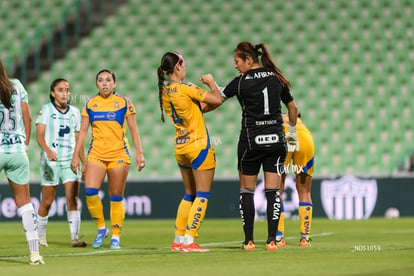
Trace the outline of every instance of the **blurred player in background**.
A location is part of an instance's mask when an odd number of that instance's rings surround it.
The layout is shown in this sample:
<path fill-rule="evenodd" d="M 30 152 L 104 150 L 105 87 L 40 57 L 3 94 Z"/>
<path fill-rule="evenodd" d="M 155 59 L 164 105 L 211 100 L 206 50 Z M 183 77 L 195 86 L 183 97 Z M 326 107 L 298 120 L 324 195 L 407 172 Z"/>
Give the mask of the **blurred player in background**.
<path fill-rule="evenodd" d="M 298 193 L 299 201 L 300 236 L 300 247 L 306 247 L 310 246 L 310 233 L 312 217 L 311 185 L 314 168 L 314 145 L 311 133 L 299 117 L 297 120 L 297 125 L 298 147 L 292 152 L 288 152 L 285 163 L 285 172 L 282 176 L 282 181 L 280 190 L 282 195 L 284 190 L 284 186 L 287 174 L 290 172 L 294 173 L 296 178 L 296 188 Z M 284 230 L 284 220 L 283 201 L 282 204 L 282 211 L 276 237 L 277 247 L 285 247 Z M 289 120 L 287 115 L 283 114 L 285 133 L 288 131 Z"/>
<path fill-rule="evenodd" d="M 163 110 L 167 113 L 176 131 L 175 142 L 175 156 L 183 179 L 185 194 L 178 207 L 175 228 L 175 237 L 170 249 L 185 252 L 204 252 L 209 250 L 202 247 L 194 241 L 205 215 L 216 165 L 214 150 L 203 118 L 203 113 L 213 109 L 222 103 L 221 97 L 211 74 L 203 75 L 200 80 L 209 87 L 212 93 L 184 80 L 186 72 L 185 61 L 180 53 L 171 51 L 164 54 L 161 60 L 161 64 L 157 69 L 160 106 L 161 110 L 161 119 L 164 123 Z"/>
<path fill-rule="evenodd" d="M 254 194 L 256 187 L 258 173 L 263 165 L 265 192 L 267 203 L 267 210 L 268 236 L 266 242 L 266 250 L 277 250 L 275 239 L 279 221 L 281 204 L 280 192 L 281 176 L 286 155 L 286 140 L 289 147 L 295 147 L 297 141 L 296 130 L 297 108 L 290 91 L 290 83 L 274 63 L 268 50 L 264 44 L 253 45 L 249 42 L 240 42 L 234 50 L 235 69 L 239 71 L 240 75 L 231 81 L 222 92 L 226 98 L 236 96 L 242 108 L 242 126 L 238 144 L 238 166 L 240 182 L 240 211 L 245 239 L 242 245 L 243 250 L 254 250 L 254 219 L 255 215 Z M 281 112 L 281 101 L 288 107 L 289 120 L 289 129 L 285 137 Z"/>
<path fill-rule="evenodd" d="M 36 138 L 38 143 L 42 150 L 40 160 L 40 171 L 42 190 L 42 194 L 41 201 L 38 212 L 38 223 L 39 245 L 47 247 L 46 230 L 49 211 L 56 194 L 56 189 L 59 184 L 63 184 L 66 197 L 67 215 L 71 236 L 71 243 L 72 247 L 87 247 L 86 243 L 79 240 L 79 236 L 81 217 L 77 202 L 79 194 L 80 183 L 79 174 L 75 174 L 70 168 L 70 164 L 76 141 L 80 127 L 80 110 L 69 104 L 70 94 L 70 87 L 68 81 L 64 79 L 57 79 L 52 82 L 50 89 L 50 103 L 43 105 L 38 115 L 36 123 Z M 82 170 L 85 170 L 85 161 L 84 152 L 82 146 L 79 156 L 83 165 Z"/>
<path fill-rule="evenodd" d="M 44 264 L 43 258 L 39 255 L 38 232 L 37 217 L 31 202 L 29 186 L 30 174 L 29 161 L 27 153 L 27 148 L 30 142 L 31 126 L 31 118 L 29 109 L 27 92 L 19 80 L 15 79 L 9 79 L 0 58 L 0 152 L 0 171 L 4 169 L 16 203 L 18 215 L 22 218 L 22 223 L 30 253 L 29 263 L 33 265 Z"/>
<path fill-rule="evenodd" d="M 135 164 L 140 172 L 146 165 L 136 121 L 136 114 L 135 107 L 128 98 L 119 94 L 115 91 L 116 85 L 116 77 L 114 73 L 104 68 L 96 74 L 96 86 L 99 91 L 98 95 L 91 98 L 84 105 L 81 116 L 81 126 L 71 164 L 72 171 L 76 173 L 79 169 L 79 155 L 85 141 L 88 132 L 89 124 L 91 124 L 92 131 L 90 144 L 88 150 L 85 177 L 85 188 L 86 200 L 89 212 L 97 227 L 97 234 L 92 246 L 94 248 L 101 248 L 109 232 L 105 223 L 102 201 L 99 196 L 99 192 L 106 175 L 108 182 L 108 189 L 110 204 L 110 215 L 112 234 L 110 245 L 110 249 L 116 250 L 121 248 L 120 238 L 125 216 L 124 193 L 128 174 L 131 162 L 131 152 L 128 140 L 126 136 L 126 123 L 127 125 L 136 151 Z"/>

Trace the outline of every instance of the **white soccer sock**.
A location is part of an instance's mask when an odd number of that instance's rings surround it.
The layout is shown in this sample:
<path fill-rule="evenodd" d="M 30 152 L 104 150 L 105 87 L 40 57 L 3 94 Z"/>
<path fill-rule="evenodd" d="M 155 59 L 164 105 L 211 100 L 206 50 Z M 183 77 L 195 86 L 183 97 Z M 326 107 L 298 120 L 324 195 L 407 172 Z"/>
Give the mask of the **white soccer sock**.
<path fill-rule="evenodd" d="M 38 229 L 38 235 L 41 237 L 46 237 L 46 229 L 48 221 L 48 216 L 44 217 L 37 215 Z"/>
<path fill-rule="evenodd" d="M 180 244 L 184 242 L 184 236 L 179 235 L 175 235 L 174 238 L 174 242 Z"/>
<path fill-rule="evenodd" d="M 38 232 L 37 217 L 32 204 L 28 203 L 17 209 L 18 215 L 22 217 L 22 223 L 25 233 L 30 252 L 39 251 L 38 238 Z"/>
<path fill-rule="evenodd" d="M 77 211 L 68 211 L 67 214 L 67 218 L 70 229 L 71 237 L 72 240 L 76 240 L 80 237 L 78 237 L 80 230 L 80 224 L 81 220 L 80 211 L 76 210 Z"/>
<path fill-rule="evenodd" d="M 184 239 L 184 245 L 188 245 L 193 243 L 194 241 L 194 237 L 190 236 L 192 235 L 185 234 Z"/>

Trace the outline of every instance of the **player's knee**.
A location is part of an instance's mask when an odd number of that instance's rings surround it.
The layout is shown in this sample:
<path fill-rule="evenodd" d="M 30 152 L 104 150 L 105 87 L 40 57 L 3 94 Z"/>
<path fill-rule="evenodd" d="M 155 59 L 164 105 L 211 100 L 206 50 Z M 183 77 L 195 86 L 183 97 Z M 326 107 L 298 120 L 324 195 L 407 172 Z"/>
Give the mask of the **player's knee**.
<path fill-rule="evenodd" d="M 71 198 L 67 199 L 67 205 L 68 211 L 73 211 L 77 210 L 77 197 L 73 198 Z"/>
<path fill-rule="evenodd" d="M 49 211 L 49 208 L 50 210 L 52 204 L 53 204 L 54 197 L 42 197 L 42 199 L 40 205 L 48 211 Z"/>

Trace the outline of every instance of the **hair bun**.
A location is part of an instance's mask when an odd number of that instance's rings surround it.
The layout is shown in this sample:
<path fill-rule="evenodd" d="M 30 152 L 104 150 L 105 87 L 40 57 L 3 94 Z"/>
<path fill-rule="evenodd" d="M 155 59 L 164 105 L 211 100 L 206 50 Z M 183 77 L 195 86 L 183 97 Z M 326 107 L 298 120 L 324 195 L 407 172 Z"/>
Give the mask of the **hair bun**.
<path fill-rule="evenodd" d="M 262 45 L 263 44 L 256 44 L 254 47 L 256 51 L 258 56 L 261 56 L 262 55 L 262 51 L 259 50 L 263 48 Z"/>

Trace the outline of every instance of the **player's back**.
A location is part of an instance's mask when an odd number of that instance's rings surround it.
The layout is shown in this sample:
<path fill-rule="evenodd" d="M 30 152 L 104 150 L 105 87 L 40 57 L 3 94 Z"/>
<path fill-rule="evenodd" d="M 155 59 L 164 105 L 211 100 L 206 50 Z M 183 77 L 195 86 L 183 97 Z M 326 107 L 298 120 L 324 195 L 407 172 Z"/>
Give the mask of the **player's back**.
<path fill-rule="evenodd" d="M 301 119 L 301 118 L 298 117 L 297 120 L 296 128 L 298 133 L 301 132 L 305 132 L 310 133 L 309 129 L 306 126 Z M 286 134 L 287 133 L 289 121 L 288 115 L 286 114 L 282 114 L 284 130 Z"/>
<path fill-rule="evenodd" d="M 177 151 L 182 153 L 186 152 L 195 151 L 206 147 L 208 136 L 201 109 L 200 103 L 205 97 L 208 92 L 191 83 L 183 82 L 170 82 L 164 87 L 163 98 L 163 108 L 170 118 L 176 130 L 175 146 Z"/>
<path fill-rule="evenodd" d="M 25 129 L 23 122 L 23 118 L 22 114 L 21 103 L 24 102 L 28 103 L 28 98 L 27 93 L 25 89 L 19 80 L 15 79 L 10 79 L 13 85 L 13 89 L 11 97 L 12 108 L 8 109 L 0 102 L 0 111 L 3 116 L 2 117 L 0 123 L 0 152 L 8 153 L 19 152 L 25 151 L 25 147 L 24 143 L 26 138 Z"/>

